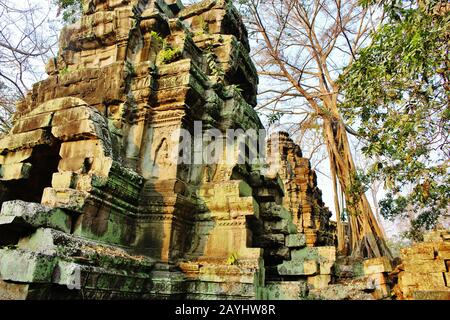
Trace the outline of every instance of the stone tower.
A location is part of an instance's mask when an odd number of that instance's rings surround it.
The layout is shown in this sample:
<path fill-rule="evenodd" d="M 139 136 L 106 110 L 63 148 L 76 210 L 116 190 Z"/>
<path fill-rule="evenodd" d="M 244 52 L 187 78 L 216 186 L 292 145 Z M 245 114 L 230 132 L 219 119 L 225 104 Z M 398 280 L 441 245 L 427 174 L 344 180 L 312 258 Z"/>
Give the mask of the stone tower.
<path fill-rule="evenodd" d="M 208 0 L 186 7 L 176 0 L 85 0 L 81 21 L 62 29 L 58 56 L 47 64 L 48 78 L 36 84 L 18 106 L 11 132 L 0 141 L 1 214 L 0 219 L 0 298 L 79 298 L 112 299 L 188 298 L 195 299 L 303 298 L 310 287 L 328 285 L 335 256 L 333 232 L 329 211 L 325 208 L 307 159 L 302 158 L 298 147 L 283 133 L 278 153 L 282 171 L 268 174 L 269 162 L 239 162 L 239 150 L 226 150 L 220 157 L 233 160 L 211 164 L 181 161 L 180 146 L 190 146 L 194 157 L 208 146 L 204 139 L 186 141 L 181 132 L 189 133 L 194 138 L 213 128 L 219 131 L 219 139 L 225 139 L 226 130 L 258 131 L 264 128 L 255 110 L 258 76 L 249 55 L 247 32 L 237 11 L 229 0 Z"/>

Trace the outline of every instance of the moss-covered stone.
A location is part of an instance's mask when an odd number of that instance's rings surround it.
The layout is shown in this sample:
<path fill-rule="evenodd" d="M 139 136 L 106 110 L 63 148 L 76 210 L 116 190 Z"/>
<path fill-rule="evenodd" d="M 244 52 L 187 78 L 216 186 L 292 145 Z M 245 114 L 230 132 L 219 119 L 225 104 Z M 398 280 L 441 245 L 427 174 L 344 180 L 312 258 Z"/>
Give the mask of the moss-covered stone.
<path fill-rule="evenodd" d="M 0 275 L 3 280 L 7 280 L 21 282 L 23 283 L 40 282 L 50 283 L 55 265 L 56 265 L 57 261 L 55 257 L 39 253 L 16 249 L 0 249 Z"/>
<path fill-rule="evenodd" d="M 62 209 L 50 207 L 35 203 L 31 203 L 18 200 L 3 202 L 0 214 L 0 225 L 8 225 L 27 226 L 32 228 L 47 227 L 66 232 L 70 232 L 71 224 L 72 221 L 70 216 L 65 212 Z"/>
<path fill-rule="evenodd" d="M 306 280 L 299 280 L 297 281 L 268 281 L 264 289 L 265 291 L 265 298 L 269 300 L 302 300 L 306 298 L 308 292 L 308 288 Z"/>

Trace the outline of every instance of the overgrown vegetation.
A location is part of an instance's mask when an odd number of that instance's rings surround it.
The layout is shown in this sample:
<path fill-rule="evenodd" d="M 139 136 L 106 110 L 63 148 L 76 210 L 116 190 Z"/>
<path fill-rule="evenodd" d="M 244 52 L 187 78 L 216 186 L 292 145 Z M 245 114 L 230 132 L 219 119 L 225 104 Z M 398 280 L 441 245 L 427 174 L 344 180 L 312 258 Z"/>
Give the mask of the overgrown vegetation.
<path fill-rule="evenodd" d="M 159 52 L 157 58 L 159 63 L 163 64 L 167 64 L 172 62 L 179 58 L 180 57 L 182 52 L 179 48 L 172 48 L 163 37 L 160 36 L 157 32 L 153 31 L 151 31 L 151 36 L 160 44 L 162 48 Z"/>
<path fill-rule="evenodd" d="M 173 48 L 169 46 L 165 47 L 167 48 L 161 50 L 158 54 L 158 58 L 161 63 L 166 64 L 173 62 L 175 60 L 181 56 L 181 50 L 178 48 Z"/>
<path fill-rule="evenodd" d="M 301 145 L 314 145 L 313 150 L 322 150 L 325 154 L 322 160 L 329 160 L 328 176 L 333 190 L 338 233 L 338 251 L 358 257 L 390 256 L 389 250 L 383 241 L 384 234 L 365 194 L 355 178 L 358 170 L 354 157 L 354 149 L 347 133 L 354 134 L 342 117 L 339 105 L 342 95 L 337 81 L 345 66 L 353 62 L 359 49 L 364 46 L 372 31 L 380 24 L 380 17 L 376 12 L 361 7 L 357 1 L 329 1 L 315 0 L 311 1 L 291 0 L 271 1 L 241 0 L 242 9 L 253 39 L 255 56 L 258 72 L 265 86 L 260 86 L 259 103 L 258 109 L 267 111 L 273 114 L 279 113 L 289 115 L 292 125 L 284 130 L 298 133 L 299 138 L 317 136 L 316 140 L 305 139 Z M 349 238 L 350 244 L 347 248 L 341 214 L 347 213 L 350 233 Z M 269 122 L 277 122 L 280 116 L 269 116 Z"/>
<path fill-rule="evenodd" d="M 70 23 L 68 24 L 75 23 L 81 16 L 82 11 L 83 13 L 83 0 L 53 0 L 58 9 L 58 15 L 62 13 L 62 20 L 66 23 Z"/>
<path fill-rule="evenodd" d="M 210 70 L 212 75 L 216 77 L 218 82 L 222 83 L 224 79 L 225 75 L 225 73 L 223 69 L 220 64 L 216 61 L 216 56 L 213 50 L 212 46 L 208 46 L 205 50 L 205 56 Z"/>
<path fill-rule="evenodd" d="M 450 10 L 442 12 L 437 9 L 448 1 L 425 0 L 420 4 L 416 1 L 391 0 L 380 2 L 387 15 L 387 20 L 373 36 L 371 44 L 358 52 L 358 58 L 348 69 L 341 81 L 345 101 L 340 106 L 340 110 L 348 123 L 358 127 L 357 133 L 365 145 L 362 150 L 365 156 L 373 158 L 375 163 L 365 172 L 369 180 L 378 179 L 384 180 L 387 195 L 380 203 L 382 216 L 391 220 L 401 217 L 411 217 L 411 229 L 406 235 L 409 239 L 420 240 L 423 231 L 433 228 L 441 216 L 448 212 L 450 193 L 449 161 L 450 155 L 449 135 L 450 131 L 450 82 L 450 58 L 449 54 L 450 28 Z M 363 6 L 377 5 L 374 1 L 363 1 Z"/>

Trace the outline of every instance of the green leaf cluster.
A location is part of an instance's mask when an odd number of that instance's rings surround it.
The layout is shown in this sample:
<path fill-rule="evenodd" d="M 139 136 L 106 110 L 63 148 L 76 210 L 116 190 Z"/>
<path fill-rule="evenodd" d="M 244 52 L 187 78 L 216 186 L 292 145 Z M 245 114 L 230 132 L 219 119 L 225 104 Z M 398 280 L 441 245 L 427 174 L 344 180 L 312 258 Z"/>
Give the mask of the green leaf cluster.
<path fill-rule="evenodd" d="M 239 261 L 238 254 L 236 252 L 232 252 L 229 256 L 227 260 L 227 264 L 230 265 L 237 265 Z"/>

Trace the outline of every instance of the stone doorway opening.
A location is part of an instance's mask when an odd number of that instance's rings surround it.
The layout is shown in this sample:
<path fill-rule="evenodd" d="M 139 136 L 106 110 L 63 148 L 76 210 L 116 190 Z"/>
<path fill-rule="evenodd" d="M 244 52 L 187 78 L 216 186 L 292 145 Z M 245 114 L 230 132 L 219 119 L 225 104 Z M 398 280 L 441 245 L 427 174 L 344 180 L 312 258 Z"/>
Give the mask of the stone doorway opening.
<path fill-rule="evenodd" d="M 58 172 L 58 165 L 61 158 L 59 154 L 61 143 L 60 141 L 55 140 L 49 145 L 43 145 L 35 146 L 31 157 L 26 162 L 31 163 L 31 168 L 29 176 L 27 179 L 14 180 L 2 182 L 8 191 L 5 201 L 12 200 L 22 200 L 28 202 L 33 202 L 40 203 L 42 198 L 43 192 L 46 187 L 51 187 L 53 173 Z"/>

